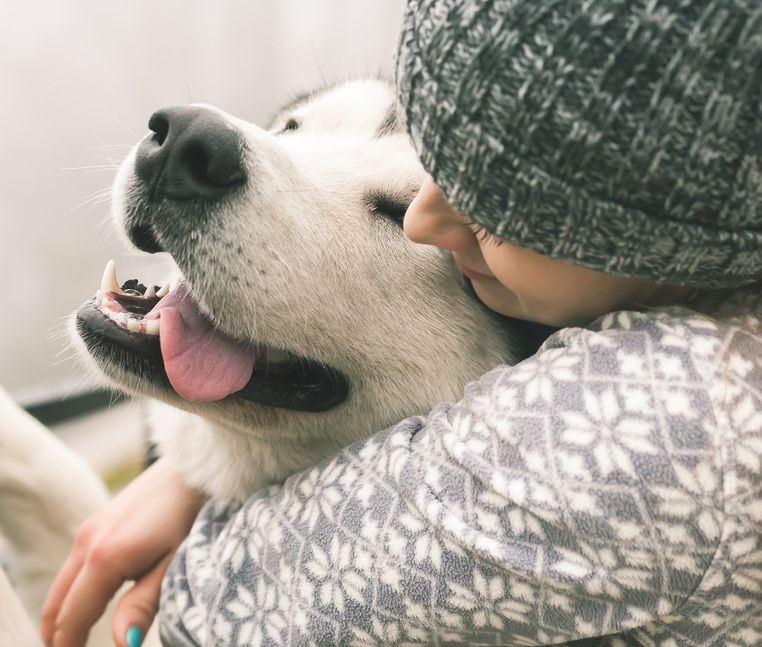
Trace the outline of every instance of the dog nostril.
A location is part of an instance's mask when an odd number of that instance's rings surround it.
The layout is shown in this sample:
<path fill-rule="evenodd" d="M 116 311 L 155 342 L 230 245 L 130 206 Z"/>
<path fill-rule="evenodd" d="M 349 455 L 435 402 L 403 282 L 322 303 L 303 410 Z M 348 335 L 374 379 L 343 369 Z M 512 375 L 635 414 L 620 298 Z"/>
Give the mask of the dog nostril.
<path fill-rule="evenodd" d="M 200 186 L 223 188 L 233 187 L 246 179 L 241 167 L 239 154 L 234 146 L 231 150 L 220 149 L 212 137 L 206 137 L 202 136 L 188 141 L 182 153 L 181 163 L 190 177 Z"/>
<path fill-rule="evenodd" d="M 208 168 L 209 158 L 202 146 L 196 143 L 193 143 L 185 149 L 183 156 L 183 160 L 189 173 L 196 181 L 201 183 L 208 182 Z"/>
<path fill-rule="evenodd" d="M 152 138 L 160 147 L 166 139 L 169 132 L 169 120 L 160 112 L 156 112 L 150 117 L 148 125 L 149 129 L 153 132 Z"/>

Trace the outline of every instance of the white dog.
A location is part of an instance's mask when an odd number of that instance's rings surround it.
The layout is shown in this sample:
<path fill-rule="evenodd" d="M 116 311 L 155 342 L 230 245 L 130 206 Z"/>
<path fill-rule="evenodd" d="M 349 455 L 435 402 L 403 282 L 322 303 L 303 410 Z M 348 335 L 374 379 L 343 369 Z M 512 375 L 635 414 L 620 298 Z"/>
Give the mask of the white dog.
<path fill-rule="evenodd" d="M 123 291 L 108 267 L 97 297 L 80 308 L 75 328 L 84 351 L 116 388 L 165 402 L 152 426 L 161 454 L 173 456 L 189 482 L 215 495 L 243 497 L 269 482 L 278 481 L 409 415 L 427 412 L 436 402 L 459 397 L 467 381 L 516 356 L 515 343 L 502 324 L 466 292 L 462 278 L 449 256 L 436 248 L 410 243 L 402 233 L 402 216 L 424 177 L 415 154 L 395 121 L 393 89 L 383 81 L 350 82 L 295 103 L 280 114 L 269 132 L 212 108 L 197 106 L 165 109 L 154 114 L 150 123 L 153 132 L 134 149 L 120 169 L 114 189 L 114 215 L 131 240 L 144 251 L 169 251 L 181 272 L 170 293 L 127 282 Z"/>
<path fill-rule="evenodd" d="M 518 359 L 518 343 L 502 320 L 481 306 L 469 293 L 451 257 L 436 248 L 410 243 L 402 233 L 402 216 L 424 178 L 419 162 L 396 118 L 393 88 L 383 80 L 364 80 L 345 83 L 296 100 L 265 130 L 207 106 L 170 107 L 152 115 L 149 134 L 135 147 L 121 167 L 114 186 L 113 213 L 121 229 L 136 246 L 148 252 L 169 252 L 179 269 L 170 285 L 145 287 L 134 279 L 119 286 L 113 265 L 108 264 L 96 296 L 78 309 L 74 339 L 90 363 L 117 389 L 157 400 L 152 427 L 161 454 L 173 457 L 189 483 L 213 495 L 241 497 L 316 463 L 355 441 L 411 415 L 425 413 L 437 402 L 461 398 L 465 384 L 498 364 Z M 32 451 L 18 457 L 12 450 L 24 433 L 14 427 L 0 435 L 0 510 L 5 511 L 9 493 L 20 492 L 19 505 L 0 518 L 0 528 L 39 528 L 37 537 L 56 536 L 62 547 L 52 557 L 37 585 L 48 582 L 71 541 L 76 525 L 104 499 L 101 488 L 81 464 L 81 479 L 57 479 Z M 45 497 L 55 490 L 56 496 L 85 502 L 84 509 L 50 511 L 29 493 Z M 21 554 L 43 555 L 34 543 L 22 538 L 14 542 Z M 43 454 L 66 452 L 48 437 Z"/>

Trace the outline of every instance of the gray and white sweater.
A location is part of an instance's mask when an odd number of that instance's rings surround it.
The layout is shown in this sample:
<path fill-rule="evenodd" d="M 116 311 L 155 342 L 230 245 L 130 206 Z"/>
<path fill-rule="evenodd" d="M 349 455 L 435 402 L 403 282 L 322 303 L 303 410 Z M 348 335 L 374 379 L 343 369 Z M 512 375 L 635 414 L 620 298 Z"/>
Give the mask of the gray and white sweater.
<path fill-rule="evenodd" d="M 752 647 L 762 645 L 762 316 L 758 293 L 739 293 L 711 317 L 686 309 L 612 313 L 586 328 L 567 328 L 550 337 L 537 354 L 517 366 L 499 366 L 468 386 L 461 402 L 440 404 L 425 417 L 413 417 L 341 452 L 337 457 L 239 503 L 215 500 L 205 507 L 164 580 L 160 627 L 165 646 L 481 644 L 486 645 L 564 644 L 585 638 L 584 645 L 628 645 Z M 730 318 L 727 312 L 755 313 Z"/>

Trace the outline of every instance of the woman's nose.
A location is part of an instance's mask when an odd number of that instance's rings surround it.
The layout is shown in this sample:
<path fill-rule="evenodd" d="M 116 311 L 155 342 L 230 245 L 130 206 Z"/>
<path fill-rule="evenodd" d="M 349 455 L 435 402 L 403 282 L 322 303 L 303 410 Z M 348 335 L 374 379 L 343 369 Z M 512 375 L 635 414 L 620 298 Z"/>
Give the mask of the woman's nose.
<path fill-rule="evenodd" d="M 414 242 L 433 245 L 454 251 L 460 251 L 473 246 L 476 242 L 474 237 L 465 220 L 454 207 L 447 202 L 442 193 L 430 177 L 424 183 L 419 192 L 409 206 L 405 215 L 403 225 L 406 236 Z"/>

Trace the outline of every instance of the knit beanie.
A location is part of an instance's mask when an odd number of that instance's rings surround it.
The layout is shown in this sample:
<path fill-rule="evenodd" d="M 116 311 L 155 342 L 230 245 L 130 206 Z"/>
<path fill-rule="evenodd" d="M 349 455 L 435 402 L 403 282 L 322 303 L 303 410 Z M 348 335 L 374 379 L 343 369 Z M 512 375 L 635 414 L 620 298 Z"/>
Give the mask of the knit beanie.
<path fill-rule="evenodd" d="M 452 204 L 495 235 L 542 254 L 597 270 L 676 284 L 709 287 L 739 286 L 762 279 L 762 3 L 758 0 L 408 0 L 396 64 L 396 81 L 401 114 L 423 165 Z"/>

